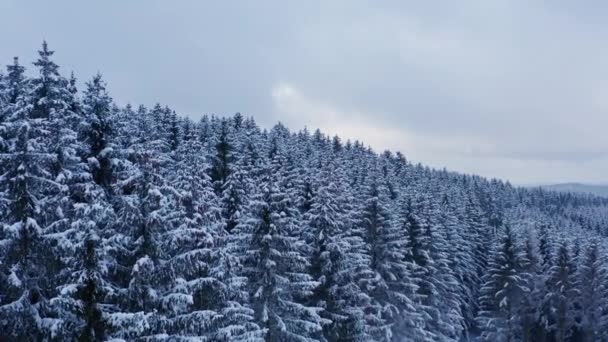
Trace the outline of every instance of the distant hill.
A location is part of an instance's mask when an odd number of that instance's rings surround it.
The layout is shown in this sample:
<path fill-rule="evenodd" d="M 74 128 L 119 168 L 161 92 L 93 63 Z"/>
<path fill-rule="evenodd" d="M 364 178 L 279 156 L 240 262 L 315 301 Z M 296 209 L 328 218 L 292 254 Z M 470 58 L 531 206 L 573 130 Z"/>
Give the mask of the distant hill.
<path fill-rule="evenodd" d="M 589 193 L 601 196 L 608 197 L 608 185 L 597 185 L 577 183 L 561 183 L 563 184 L 546 185 L 541 187 L 548 189 L 563 192 L 585 193 Z"/>

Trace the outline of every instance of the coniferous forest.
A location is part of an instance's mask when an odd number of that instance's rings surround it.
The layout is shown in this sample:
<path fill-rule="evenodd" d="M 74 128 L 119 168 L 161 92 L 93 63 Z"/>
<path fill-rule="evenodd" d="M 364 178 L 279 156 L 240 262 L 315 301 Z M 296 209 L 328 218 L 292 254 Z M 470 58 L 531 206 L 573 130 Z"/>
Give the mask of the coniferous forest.
<path fill-rule="evenodd" d="M 10 60 L 0 78 L 0 341 L 324 341 L 608 341 L 608 275 L 607 271 L 608 199 L 511 186 L 508 182 L 434 169 L 410 162 L 402 152 L 375 152 L 359 141 L 344 141 L 317 131 L 293 131 L 281 124 L 262 130 L 251 117 L 205 115 L 196 122 L 162 104 L 116 105 L 101 75 L 95 75 L 78 90 L 75 75 L 65 75 L 55 62 L 53 53 L 44 42 L 33 64 Z"/>

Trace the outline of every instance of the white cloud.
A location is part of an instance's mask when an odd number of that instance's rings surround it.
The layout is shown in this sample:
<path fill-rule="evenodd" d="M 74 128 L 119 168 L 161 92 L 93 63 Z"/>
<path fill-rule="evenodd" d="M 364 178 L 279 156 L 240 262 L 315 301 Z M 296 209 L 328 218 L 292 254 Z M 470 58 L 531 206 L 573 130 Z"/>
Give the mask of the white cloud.
<path fill-rule="evenodd" d="M 361 141 L 379 151 L 386 149 L 397 149 L 406 150 L 414 148 L 412 139 L 413 135 L 403 129 L 386 126 L 379 120 L 374 120 L 374 115 L 370 113 L 361 113 L 354 111 L 345 111 L 332 106 L 307 97 L 291 84 L 282 82 L 276 85 L 272 91 L 272 96 L 275 107 L 275 119 L 283 122 L 293 129 L 299 129 L 306 127 L 313 129 L 319 128 L 326 134 L 340 136 L 344 141 L 348 139 Z"/>
<path fill-rule="evenodd" d="M 442 159 L 448 156 L 460 156 L 490 154 L 493 149 L 487 142 L 477 141 L 464 137 L 435 135 L 424 132 L 417 133 L 400 125 L 391 126 L 379 118 L 378 113 L 364 113 L 341 108 L 309 97 L 293 85 L 285 82 L 276 85 L 271 92 L 275 109 L 275 120 L 283 122 L 293 129 L 299 129 L 306 127 L 314 129 L 318 128 L 328 135 L 338 135 L 344 140 L 359 140 L 373 148 L 378 152 L 388 149 L 395 151 L 401 151 L 414 160 L 432 164 L 438 167 L 442 167 L 448 164 L 442 164 Z"/>

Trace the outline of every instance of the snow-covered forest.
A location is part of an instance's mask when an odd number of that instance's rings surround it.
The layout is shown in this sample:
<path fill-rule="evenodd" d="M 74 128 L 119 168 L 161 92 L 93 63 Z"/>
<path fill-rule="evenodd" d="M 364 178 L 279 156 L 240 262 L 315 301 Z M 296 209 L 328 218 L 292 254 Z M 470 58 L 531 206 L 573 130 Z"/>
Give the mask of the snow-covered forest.
<path fill-rule="evenodd" d="M 101 75 L 95 75 L 79 90 L 74 75 L 65 76 L 45 42 L 33 64 L 10 61 L 0 78 L 0 341 L 457 341 L 476 338 L 491 341 L 608 341 L 608 278 L 607 269 L 608 199 L 517 187 L 503 181 L 433 169 L 412 163 L 402 152 L 374 152 L 361 141 L 344 141 L 317 131 L 292 131 L 280 123 L 262 130 L 253 119 L 240 114 L 224 117 L 206 114 L 196 122 L 161 104 L 117 106 L 113 101 Z"/>

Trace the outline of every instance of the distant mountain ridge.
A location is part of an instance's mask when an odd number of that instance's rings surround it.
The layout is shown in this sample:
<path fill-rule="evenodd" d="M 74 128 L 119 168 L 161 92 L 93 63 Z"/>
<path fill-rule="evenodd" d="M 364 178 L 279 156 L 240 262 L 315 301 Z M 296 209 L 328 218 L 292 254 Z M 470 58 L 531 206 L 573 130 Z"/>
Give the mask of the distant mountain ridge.
<path fill-rule="evenodd" d="M 570 183 L 560 183 L 562 184 L 557 184 L 541 186 L 543 188 L 561 192 L 585 193 L 589 193 L 600 196 L 608 197 L 608 185 L 604 184 L 596 184 Z"/>

